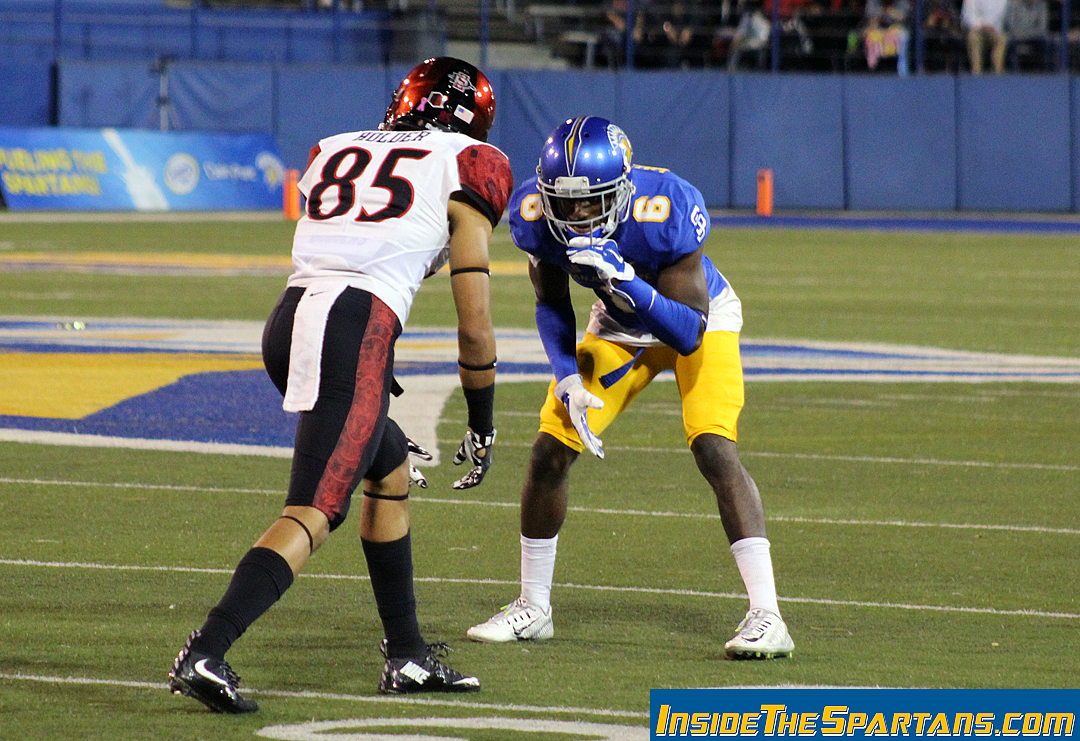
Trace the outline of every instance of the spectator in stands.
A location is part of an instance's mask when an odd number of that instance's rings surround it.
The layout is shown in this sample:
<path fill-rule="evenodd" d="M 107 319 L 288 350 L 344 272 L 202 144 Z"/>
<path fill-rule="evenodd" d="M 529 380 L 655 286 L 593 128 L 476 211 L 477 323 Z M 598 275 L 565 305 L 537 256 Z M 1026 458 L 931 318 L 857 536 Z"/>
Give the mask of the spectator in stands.
<path fill-rule="evenodd" d="M 983 59 L 984 41 L 990 41 L 990 56 L 993 73 L 999 74 L 1003 73 L 1007 42 L 1004 26 L 1006 0 L 963 0 L 961 11 L 962 22 L 967 35 L 967 42 L 969 61 L 972 73 L 977 75 L 983 72 Z"/>
<path fill-rule="evenodd" d="M 759 69 L 765 68 L 768 56 L 771 31 L 771 22 L 766 18 L 760 0 L 740 0 L 741 11 L 739 22 L 731 39 L 727 64 L 728 71 L 732 72 L 738 69 L 743 56 L 748 53 L 752 54 L 754 59 L 754 68 Z"/>
<path fill-rule="evenodd" d="M 627 22 L 628 0 L 608 0 L 604 6 L 605 16 L 608 22 L 608 27 L 601 33 L 600 46 L 606 56 L 610 67 L 618 67 L 625 66 L 625 52 L 627 37 Z M 645 12 L 648 0 L 634 0 L 634 16 L 635 20 L 631 32 L 633 41 L 635 45 L 642 43 L 644 39 L 645 21 Z"/>
<path fill-rule="evenodd" d="M 1049 13 L 1047 0 L 1007 0 L 1004 28 L 1007 39 L 1007 53 L 1012 71 L 1019 71 L 1022 57 L 1032 57 L 1040 70 L 1048 69 L 1051 50 L 1049 28 Z"/>
<path fill-rule="evenodd" d="M 691 46 L 695 39 L 695 33 L 700 4 L 700 0 L 675 0 L 666 10 L 665 15 L 660 21 L 661 46 L 663 50 L 663 66 L 671 68 L 681 67 L 685 68 L 690 66 Z"/>
<path fill-rule="evenodd" d="M 924 63 L 927 70 L 941 69 L 952 72 L 957 71 L 961 64 L 959 60 L 964 56 L 965 52 L 961 20 L 954 0 L 925 0 L 923 9 L 924 17 L 923 29 Z"/>
<path fill-rule="evenodd" d="M 781 21 L 788 21 L 803 15 L 816 14 L 821 12 L 821 6 L 818 0 L 778 0 L 779 10 L 779 16 Z M 771 19 L 772 17 L 772 0 L 764 0 L 764 11 L 766 16 Z"/>
<path fill-rule="evenodd" d="M 908 56 L 908 44 L 910 36 L 908 26 L 911 7 L 908 0 L 867 0 L 861 34 L 868 68 L 875 71 L 881 58 L 895 57 L 897 61 L 897 71 L 900 76 L 905 76 L 909 73 Z"/>
<path fill-rule="evenodd" d="M 813 53 L 813 42 L 803 18 L 807 15 L 816 15 L 822 13 L 822 7 L 819 0 L 778 0 L 779 29 L 782 39 L 794 40 L 796 53 L 803 56 Z M 773 5 L 772 0 L 764 0 L 764 14 L 767 19 L 773 21 Z"/>

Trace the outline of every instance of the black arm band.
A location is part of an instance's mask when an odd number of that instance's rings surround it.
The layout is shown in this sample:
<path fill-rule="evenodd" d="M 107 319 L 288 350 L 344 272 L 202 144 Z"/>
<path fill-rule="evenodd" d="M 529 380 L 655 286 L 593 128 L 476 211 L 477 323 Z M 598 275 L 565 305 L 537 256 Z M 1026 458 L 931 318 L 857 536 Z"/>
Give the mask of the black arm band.
<path fill-rule="evenodd" d="M 495 383 L 479 389 L 462 388 L 467 405 L 469 428 L 475 433 L 483 435 L 490 433 L 493 429 L 493 412 L 495 388 Z"/>
<path fill-rule="evenodd" d="M 483 371 L 495 369 L 497 365 L 497 359 L 494 359 L 489 363 L 481 365 L 473 365 L 465 363 L 459 359 L 458 362 L 459 367 L 469 371 Z"/>
<path fill-rule="evenodd" d="M 450 270 L 450 277 L 460 274 L 467 273 L 482 273 L 490 276 L 490 270 L 486 267 L 464 267 L 460 268 Z"/>

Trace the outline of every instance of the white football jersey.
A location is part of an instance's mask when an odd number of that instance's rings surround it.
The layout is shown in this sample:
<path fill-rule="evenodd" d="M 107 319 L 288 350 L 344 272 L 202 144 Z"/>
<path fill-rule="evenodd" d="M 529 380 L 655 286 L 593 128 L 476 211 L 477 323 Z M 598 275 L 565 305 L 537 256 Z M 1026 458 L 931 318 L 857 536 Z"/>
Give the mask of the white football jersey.
<path fill-rule="evenodd" d="M 421 281 L 438 270 L 448 260 L 449 228 L 447 213 L 451 197 L 468 203 L 497 224 L 507 204 L 512 187 L 512 176 L 506 155 L 494 147 L 461 134 L 436 131 L 359 131 L 328 137 L 312 149 L 309 165 L 298 186 L 307 200 L 305 212 L 297 224 L 292 253 L 294 272 L 288 281 L 291 286 L 309 286 L 327 278 L 342 281 L 376 295 L 395 312 L 403 327 Z"/>

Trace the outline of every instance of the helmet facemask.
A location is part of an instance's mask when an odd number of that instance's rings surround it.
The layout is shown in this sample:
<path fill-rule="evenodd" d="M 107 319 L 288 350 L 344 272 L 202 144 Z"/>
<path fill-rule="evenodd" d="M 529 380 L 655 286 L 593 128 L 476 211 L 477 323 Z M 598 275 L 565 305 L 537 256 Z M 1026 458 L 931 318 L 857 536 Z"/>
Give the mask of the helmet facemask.
<path fill-rule="evenodd" d="M 587 177 L 557 177 L 552 184 L 538 180 L 544 215 L 550 230 L 557 240 L 566 245 L 571 238 L 582 236 L 591 236 L 595 239 L 608 239 L 629 215 L 633 190 L 633 186 L 628 176 L 624 175 L 615 181 L 598 185 L 590 188 Z M 574 213 L 577 201 L 586 200 L 595 202 L 591 209 L 578 209 L 589 213 L 583 217 Z"/>

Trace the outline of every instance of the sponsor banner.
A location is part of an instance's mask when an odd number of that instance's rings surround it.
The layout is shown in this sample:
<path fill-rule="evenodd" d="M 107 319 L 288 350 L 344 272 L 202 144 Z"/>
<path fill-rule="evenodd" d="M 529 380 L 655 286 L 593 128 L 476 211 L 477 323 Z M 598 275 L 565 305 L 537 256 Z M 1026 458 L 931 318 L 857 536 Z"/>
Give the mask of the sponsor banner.
<path fill-rule="evenodd" d="M 651 738 L 854 738 L 874 737 L 907 738 L 1077 738 L 1080 734 L 1075 717 L 1080 710 L 1080 690 L 921 690 L 893 689 L 729 689 L 651 690 Z"/>
<path fill-rule="evenodd" d="M 0 192 L 10 210 L 121 210 L 152 211 L 281 209 L 284 168 L 272 136 L 261 134 L 234 135 L 119 129 L 0 128 Z"/>

